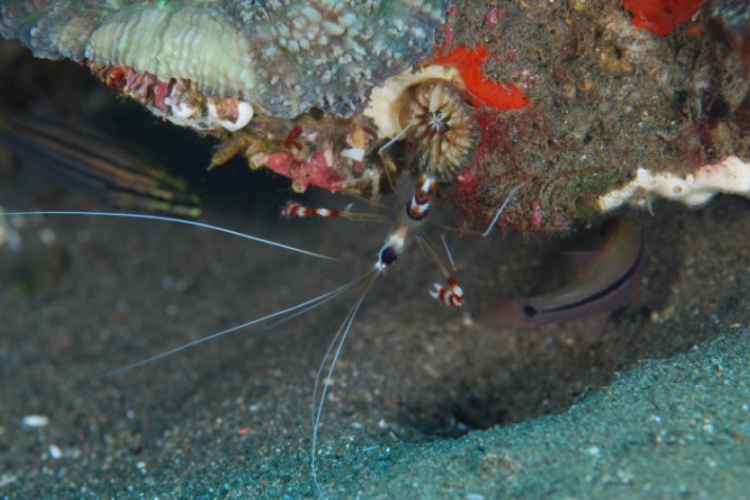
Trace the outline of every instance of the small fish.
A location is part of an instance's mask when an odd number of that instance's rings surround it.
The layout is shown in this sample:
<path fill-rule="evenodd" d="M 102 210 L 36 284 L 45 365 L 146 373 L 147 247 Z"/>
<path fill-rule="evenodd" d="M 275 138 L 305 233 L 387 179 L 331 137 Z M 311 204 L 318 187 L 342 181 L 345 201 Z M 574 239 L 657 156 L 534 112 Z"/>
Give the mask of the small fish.
<path fill-rule="evenodd" d="M 497 325 L 529 328 L 545 324 L 581 319 L 593 320 L 592 330 L 599 330 L 591 335 L 587 335 L 587 340 L 596 341 L 603 326 L 610 314 L 630 301 L 637 290 L 644 267 L 643 244 L 640 228 L 634 222 L 621 218 L 617 218 L 607 223 L 603 229 L 604 240 L 602 249 L 594 252 L 588 252 L 582 255 L 591 259 L 591 265 L 581 273 L 577 280 L 552 293 L 528 298 L 497 298 L 492 300 L 491 321 Z"/>
<path fill-rule="evenodd" d="M 119 209 L 166 213 L 187 218 L 196 218 L 201 214 L 200 201 L 196 195 L 188 192 L 184 182 L 171 176 L 128 151 L 112 139 L 99 133 L 74 124 L 22 117 L 0 109 L 0 143 L 5 143 L 14 151 L 58 175 L 64 180 L 73 182 L 75 186 L 105 197 Z"/>

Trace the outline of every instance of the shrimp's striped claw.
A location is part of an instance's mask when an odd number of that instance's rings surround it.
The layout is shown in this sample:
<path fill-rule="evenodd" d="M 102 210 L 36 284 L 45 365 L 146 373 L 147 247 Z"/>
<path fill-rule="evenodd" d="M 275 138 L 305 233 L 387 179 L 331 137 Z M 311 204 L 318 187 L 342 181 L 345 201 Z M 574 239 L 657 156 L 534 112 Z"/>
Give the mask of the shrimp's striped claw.
<path fill-rule="evenodd" d="M 431 296 L 449 307 L 459 308 L 463 305 L 464 293 L 461 287 L 457 283 L 453 277 L 450 276 L 447 278 L 449 286 L 448 288 L 437 283 L 433 284 L 434 289 L 429 292 Z"/>
<path fill-rule="evenodd" d="M 295 202 L 288 202 L 282 210 L 282 215 L 286 216 L 303 218 L 304 217 L 337 217 L 343 214 L 341 210 L 322 208 L 316 208 L 306 207 L 299 203 Z"/>

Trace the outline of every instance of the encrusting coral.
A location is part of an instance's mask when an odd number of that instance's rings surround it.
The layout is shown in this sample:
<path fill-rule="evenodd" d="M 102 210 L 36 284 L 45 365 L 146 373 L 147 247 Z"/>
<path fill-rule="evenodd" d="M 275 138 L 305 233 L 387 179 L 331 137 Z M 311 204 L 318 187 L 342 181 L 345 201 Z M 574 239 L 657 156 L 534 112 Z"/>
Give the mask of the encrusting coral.
<path fill-rule="evenodd" d="M 269 115 L 292 118 L 314 107 L 345 116 L 350 115 L 367 100 L 371 88 L 428 55 L 433 43 L 435 29 L 444 19 L 448 0 L 340 0 L 292 1 L 288 0 L 244 1 L 87 1 L 49 1 L 43 2 L 5 2 L 0 9 L 0 36 L 19 39 L 39 57 L 87 60 L 100 66 L 129 67 L 141 74 L 150 73 L 163 83 L 175 78 L 193 81 L 204 94 L 214 97 L 236 96 Z"/>

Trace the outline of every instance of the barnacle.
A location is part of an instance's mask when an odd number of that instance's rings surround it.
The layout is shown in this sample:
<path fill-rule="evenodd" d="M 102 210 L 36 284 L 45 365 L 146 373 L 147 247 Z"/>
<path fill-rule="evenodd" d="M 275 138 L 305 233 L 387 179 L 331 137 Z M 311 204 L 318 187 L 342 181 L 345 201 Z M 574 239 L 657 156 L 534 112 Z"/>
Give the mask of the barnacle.
<path fill-rule="evenodd" d="M 401 108 L 400 121 L 407 139 L 411 142 L 417 157 L 418 168 L 423 172 L 442 182 L 450 181 L 452 176 L 460 172 L 472 159 L 478 142 L 478 127 L 472 106 L 466 102 L 463 95 L 453 86 L 442 80 L 431 80 L 411 88 L 412 98 Z"/>

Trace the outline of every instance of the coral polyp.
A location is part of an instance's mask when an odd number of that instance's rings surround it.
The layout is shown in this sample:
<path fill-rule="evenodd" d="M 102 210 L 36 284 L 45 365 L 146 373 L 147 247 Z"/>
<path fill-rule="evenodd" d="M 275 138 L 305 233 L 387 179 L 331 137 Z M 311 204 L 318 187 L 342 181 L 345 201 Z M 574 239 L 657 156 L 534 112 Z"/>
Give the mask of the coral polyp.
<path fill-rule="evenodd" d="M 440 182 L 450 181 L 453 175 L 460 172 L 472 159 L 478 142 L 478 127 L 472 106 L 466 102 L 462 94 L 453 86 L 442 80 L 433 80 L 418 85 L 411 89 L 412 97 L 400 112 L 400 119 L 405 135 L 410 142 L 417 156 L 417 165 L 420 170 L 430 175 Z"/>

